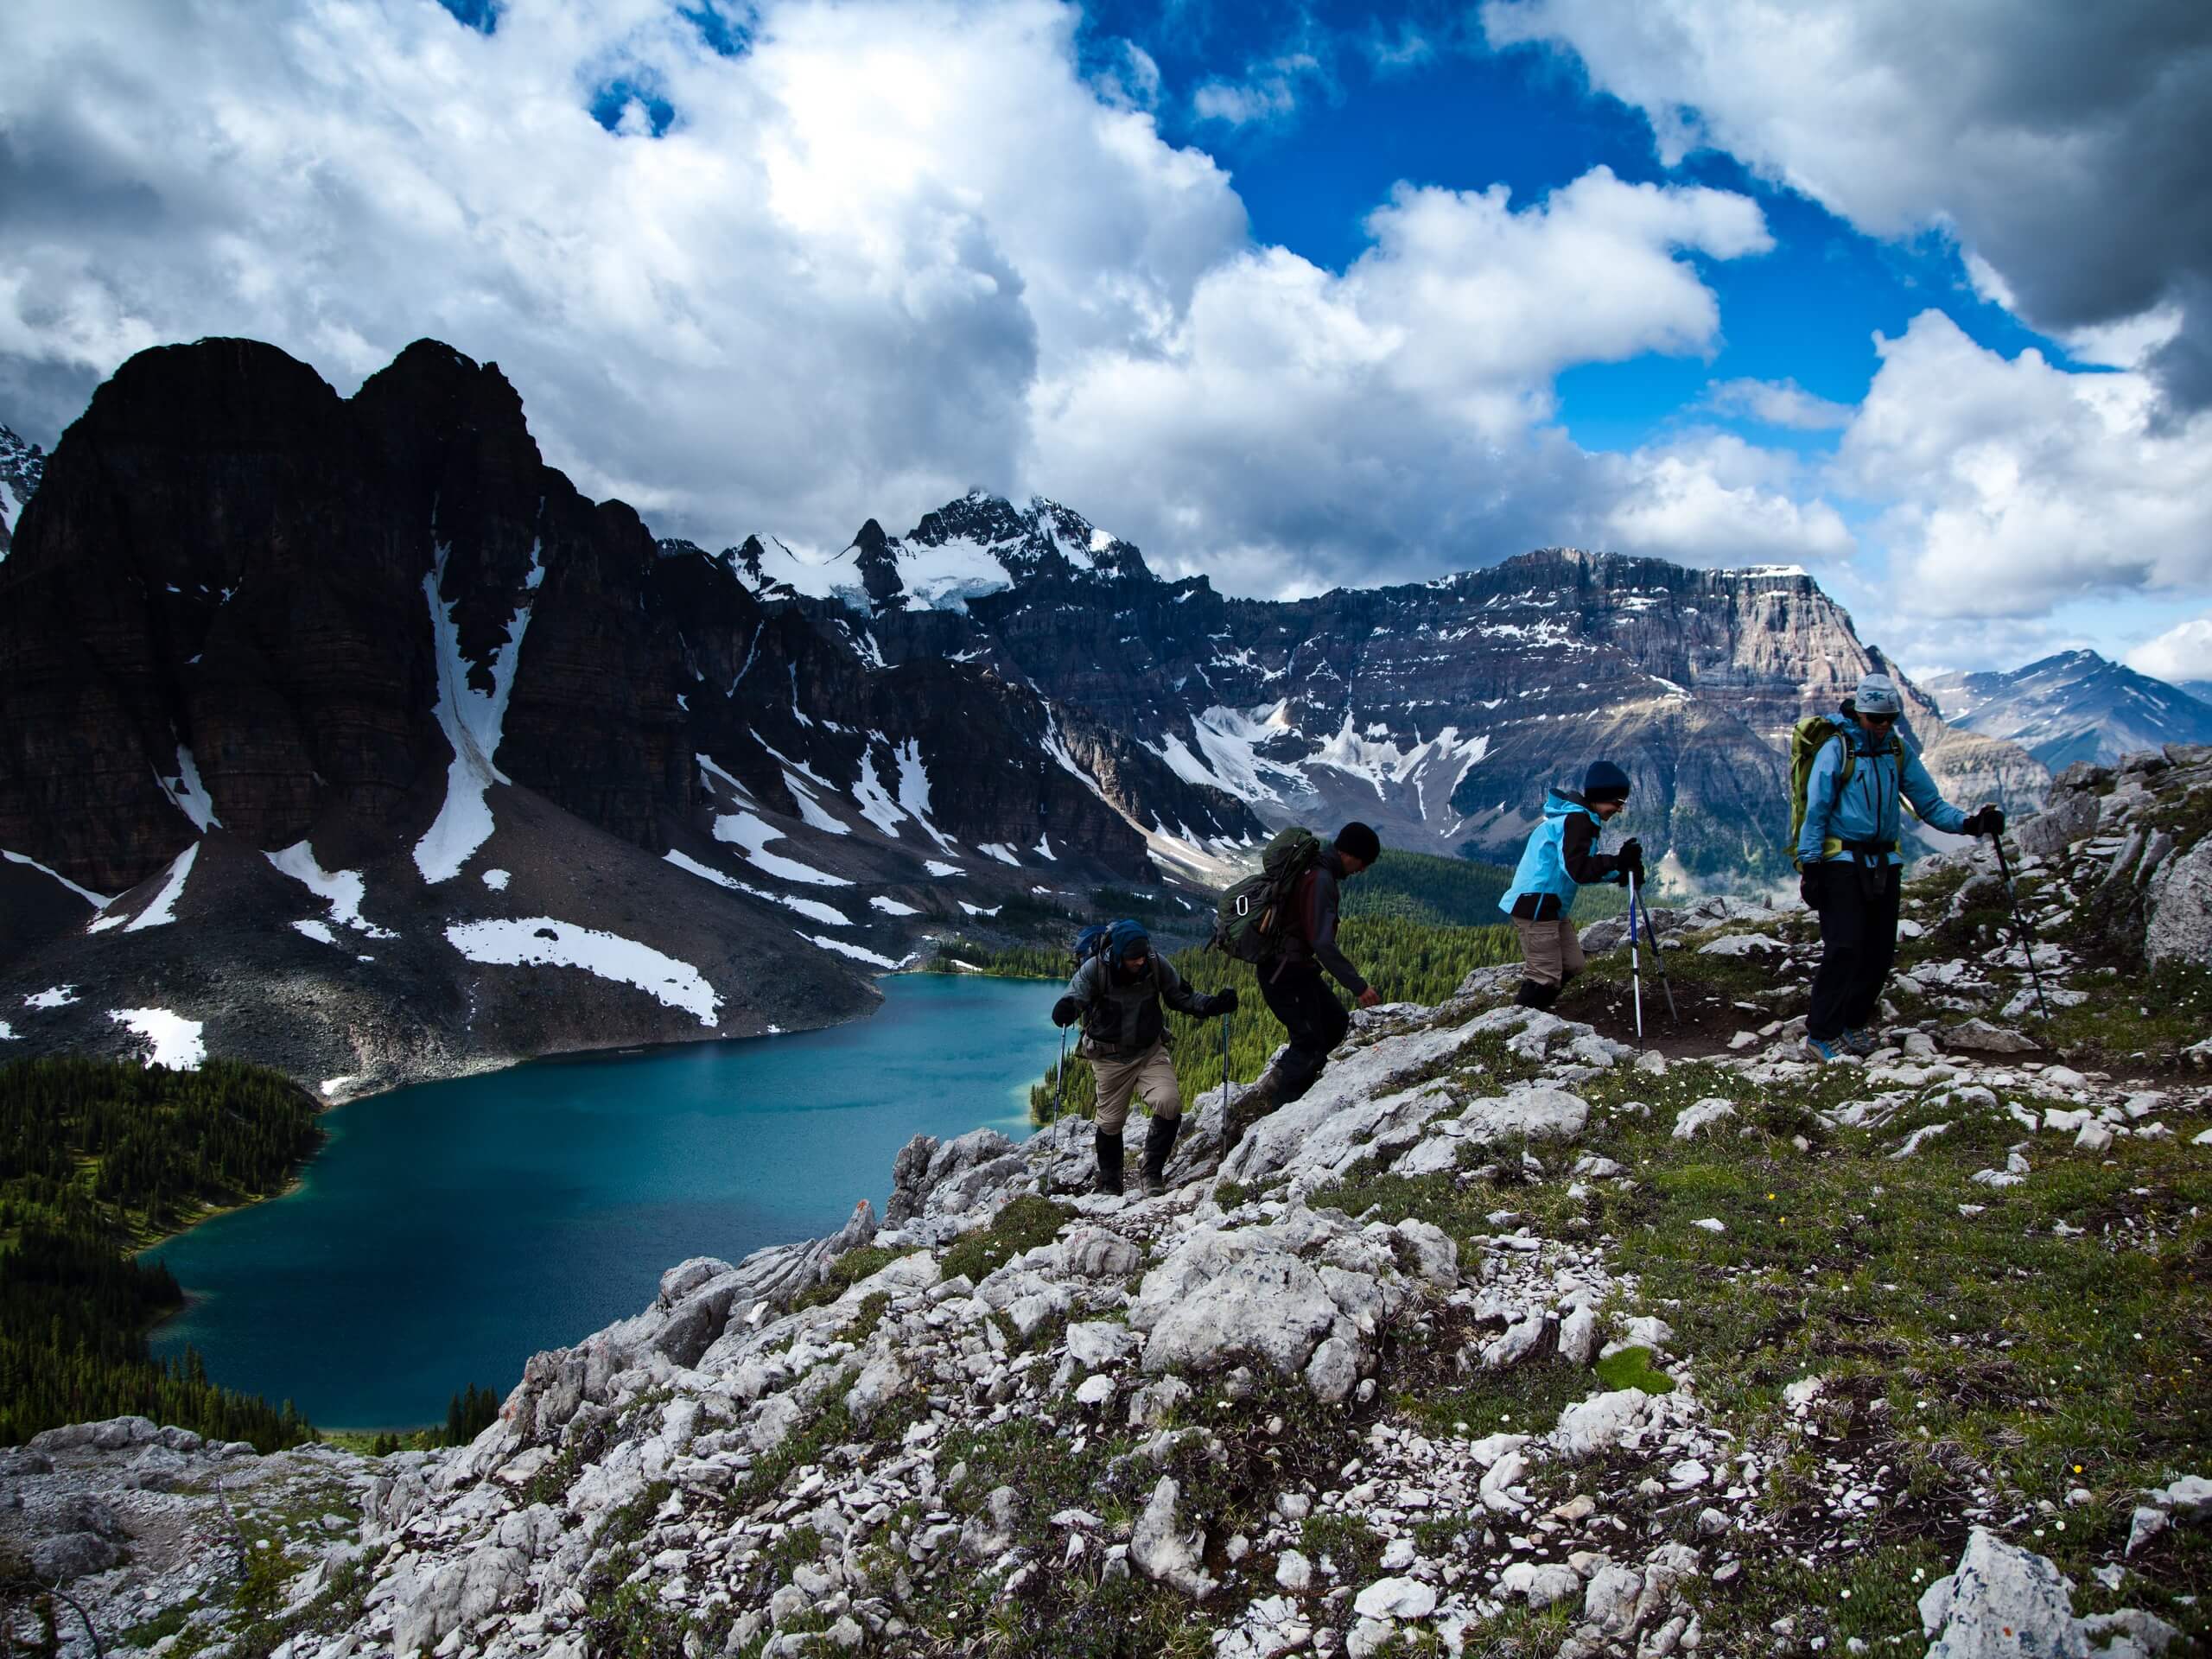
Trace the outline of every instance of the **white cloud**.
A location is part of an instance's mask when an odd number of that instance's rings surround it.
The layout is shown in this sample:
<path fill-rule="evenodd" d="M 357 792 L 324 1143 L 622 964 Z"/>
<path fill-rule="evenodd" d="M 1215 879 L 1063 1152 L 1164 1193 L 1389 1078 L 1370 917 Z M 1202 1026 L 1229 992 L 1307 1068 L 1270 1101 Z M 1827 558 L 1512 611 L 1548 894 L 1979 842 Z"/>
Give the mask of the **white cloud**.
<path fill-rule="evenodd" d="M 1750 446 L 1732 434 L 1703 434 L 1666 447 L 1641 450 L 1628 458 L 1625 479 L 1604 520 L 1605 545 L 1691 564 L 1814 563 L 1846 558 L 1854 550 L 1853 538 L 1836 509 L 1822 499 L 1802 504 L 1794 496 L 1796 464 L 1788 457 Z"/>
<path fill-rule="evenodd" d="M 1669 165 L 1700 146 L 1724 149 L 1881 237 L 1903 237 L 1931 228 L 1955 235 L 1967 251 L 1975 289 L 2055 334 L 2113 326 L 2168 305 L 2187 311 L 2186 332 L 2158 359 L 2167 387 L 2191 406 L 2212 400 L 2212 198 L 2202 168 L 2212 146 L 2212 11 L 2199 0 L 2133 0 L 2126 6 L 1963 4 L 1929 6 L 1921 0 L 1855 0 L 1848 6 L 1780 0 L 1485 0 L 1481 18 L 1493 43 L 1550 42 L 1577 53 L 1595 86 L 1643 110 Z"/>
<path fill-rule="evenodd" d="M 1198 86 L 1192 96 L 1192 111 L 1199 119 L 1242 126 L 1280 121 L 1296 113 L 1303 84 L 1312 82 L 1327 89 L 1330 79 L 1320 60 L 1309 53 L 1295 51 L 1253 67 L 1242 80 L 1211 79 Z"/>
<path fill-rule="evenodd" d="M 2183 621 L 2129 651 L 2123 658 L 2127 665 L 2140 672 L 2171 683 L 2212 680 L 2212 612 Z"/>
<path fill-rule="evenodd" d="M 1739 257 L 1770 245 L 1758 209 L 1743 197 L 1710 189 L 1626 184 L 1602 168 L 1517 213 L 1503 188 L 1469 194 L 1401 186 L 1369 221 L 1373 245 L 1339 277 L 1282 249 L 1255 250 L 1217 267 L 1198 283 L 1185 315 L 1151 354 L 1097 352 L 1038 385 L 1033 472 L 1072 501 L 1114 501 L 1116 527 L 1145 546 L 1184 554 L 1233 588 L 1273 591 L 1428 575 L 1572 537 L 1609 535 L 1608 506 L 1642 476 L 1618 458 L 1586 455 L 1550 427 L 1552 377 L 1570 363 L 1713 349 L 1719 325 L 1715 301 L 1684 255 Z"/>
<path fill-rule="evenodd" d="M 1837 453 L 1838 474 L 1864 499 L 1892 502 L 1879 526 L 1891 554 L 1891 585 L 1904 603 L 1936 616 L 2028 616 L 2068 599 L 2134 588 L 2202 588 L 2212 584 L 2212 413 L 2162 422 L 2158 389 L 2140 372 L 2068 374 L 2030 348 L 2010 360 L 1976 344 L 1939 311 L 1917 315 L 1899 338 L 1876 338 L 1882 365 Z"/>
<path fill-rule="evenodd" d="M 1801 430 L 1838 429 L 1850 423 L 1853 406 L 1822 398 L 1804 390 L 1791 378 L 1777 382 L 1748 378 L 1738 378 L 1711 385 L 1703 401 L 1706 407 L 1722 414 L 1742 414 L 1764 423 Z"/>

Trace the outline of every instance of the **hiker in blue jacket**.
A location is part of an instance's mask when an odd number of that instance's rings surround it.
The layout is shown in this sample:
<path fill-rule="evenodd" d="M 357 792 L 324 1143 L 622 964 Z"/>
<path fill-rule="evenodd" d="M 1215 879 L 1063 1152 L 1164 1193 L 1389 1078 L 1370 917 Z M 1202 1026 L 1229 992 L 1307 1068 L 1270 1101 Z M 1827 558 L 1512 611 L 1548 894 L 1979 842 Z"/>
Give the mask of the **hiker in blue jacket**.
<path fill-rule="evenodd" d="M 2002 834 L 2005 817 L 1995 804 L 1970 815 L 1945 800 L 1915 750 L 1896 733 L 1903 702 L 1895 682 L 1884 674 L 1862 676 L 1834 735 L 1818 751 L 1808 779 L 1805 817 L 1795 852 L 1803 901 L 1819 912 L 1823 952 L 1814 981 L 1804 1046 L 1808 1056 L 1821 1062 L 1872 1052 L 1878 1045 L 1872 1031 L 1883 988 L 1895 957 L 1902 871 L 1900 798 L 1909 801 L 1921 819 L 1939 831 L 1974 836 Z"/>
<path fill-rule="evenodd" d="M 1594 848 L 1604 824 L 1624 810 L 1631 790 L 1629 778 L 1616 764 L 1600 759 L 1587 766 L 1580 793 L 1554 787 L 1548 791 L 1541 823 L 1529 835 L 1512 882 L 1498 906 L 1513 919 L 1524 955 L 1524 975 L 1516 1000 L 1521 1006 L 1543 1009 L 1555 1000 L 1565 982 L 1583 969 L 1586 962 L 1569 914 L 1580 886 L 1600 882 L 1625 883 L 1631 872 L 1641 885 L 1644 873 L 1640 842 L 1631 837 L 1613 855 L 1599 854 Z"/>

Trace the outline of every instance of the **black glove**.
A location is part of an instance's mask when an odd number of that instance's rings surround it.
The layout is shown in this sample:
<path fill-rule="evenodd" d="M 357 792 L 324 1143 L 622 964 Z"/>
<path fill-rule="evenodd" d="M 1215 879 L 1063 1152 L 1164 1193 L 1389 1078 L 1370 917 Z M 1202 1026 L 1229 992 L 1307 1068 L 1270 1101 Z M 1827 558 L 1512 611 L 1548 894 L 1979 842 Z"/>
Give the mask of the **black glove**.
<path fill-rule="evenodd" d="M 1809 908 L 1816 910 L 1820 908 L 1825 865 L 1817 861 L 1804 865 L 1802 868 L 1799 890 L 1802 901 Z"/>
<path fill-rule="evenodd" d="M 1616 855 L 1624 886 L 1629 875 L 1632 874 L 1638 887 L 1644 885 L 1645 878 L 1643 851 L 1639 839 L 1632 837 L 1624 843 Z"/>
<path fill-rule="evenodd" d="M 1056 1001 L 1052 1010 L 1052 1020 L 1057 1027 L 1065 1027 L 1076 1022 L 1081 1015 L 1081 1007 L 1072 995 L 1065 995 Z"/>
<path fill-rule="evenodd" d="M 1963 832 L 1973 836 L 2002 836 L 2005 827 L 2005 817 L 2001 809 L 1994 804 L 1987 804 L 1967 818 L 1962 827 Z"/>
<path fill-rule="evenodd" d="M 1205 1013 L 1208 1017 L 1217 1017 L 1234 1012 L 1239 1005 L 1238 993 L 1232 986 L 1208 997 Z"/>

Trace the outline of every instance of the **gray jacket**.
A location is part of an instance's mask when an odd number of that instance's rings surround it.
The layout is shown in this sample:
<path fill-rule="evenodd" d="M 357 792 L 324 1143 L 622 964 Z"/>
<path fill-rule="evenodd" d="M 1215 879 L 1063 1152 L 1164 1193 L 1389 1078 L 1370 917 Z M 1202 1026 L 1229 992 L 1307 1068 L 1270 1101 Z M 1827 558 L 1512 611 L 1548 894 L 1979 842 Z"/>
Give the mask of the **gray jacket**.
<path fill-rule="evenodd" d="M 1085 1058 L 1133 1059 L 1148 1052 L 1165 1033 L 1162 1005 L 1198 1018 L 1213 1014 L 1217 998 L 1193 990 L 1163 955 L 1154 950 L 1146 971 L 1131 980 L 1103 955 L 1085 962 L 1070 982 L 1069 995 L 1080 1009 L 1084 1037 L 1079 1052 Z"/>

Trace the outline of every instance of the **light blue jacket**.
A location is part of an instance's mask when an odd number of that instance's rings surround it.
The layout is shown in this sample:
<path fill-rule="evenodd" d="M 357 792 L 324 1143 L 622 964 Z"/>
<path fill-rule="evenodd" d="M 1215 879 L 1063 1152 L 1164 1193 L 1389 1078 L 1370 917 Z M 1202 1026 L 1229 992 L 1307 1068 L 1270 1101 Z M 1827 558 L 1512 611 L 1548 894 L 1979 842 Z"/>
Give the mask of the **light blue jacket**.
<path fill-rule="evenodd" d="M 1902 762 L 1893 754 L 1889 734 L 1876 738 L 1854 723 L 1842 728 L 1816 754 L 1808 782 L 1806 814 L 1796 852 L 1799 863 L 1853 860 L 1856 855 L 1847 849 L 1827 851 L 1829 842 L 1876 841 L 1895 843 L 1902 838 L 1901 797 L 1910 801 L 1921 819 L 1940 830 L 1958 834 L 1967 815 L 1943 799 L 1912 744 L 1906 741 Z M 1845 743 L 1852 743 L 1857 757 L 1850 780 L 1841 783 Z M 1901 854 L 1893 850 L 1886 854 L 1889 864 L 1902 864 Z"/>
<path fill-rule="evenodd" d="M 1531 895 L 1548 895 L 1558 902 L 1537 905 L 1540 919 L 1566 915 L 1576 898 L 1580 885 L 1569 870 L 1565 844 L 1569 824 L 1577 819 L 1586 820 L 1593 832 L 1592 836 L 1576 835 L 1577 852 L 1585 855 L 1594 846 L 1594 833 L 1604 823 L 1586 804 L 1554 789 L 1547 795 L 1543 821 L 1530 833 L 1510 887 L 1499 901 L 1499 909 L 1511 916 L 1519 900 Z"/>

